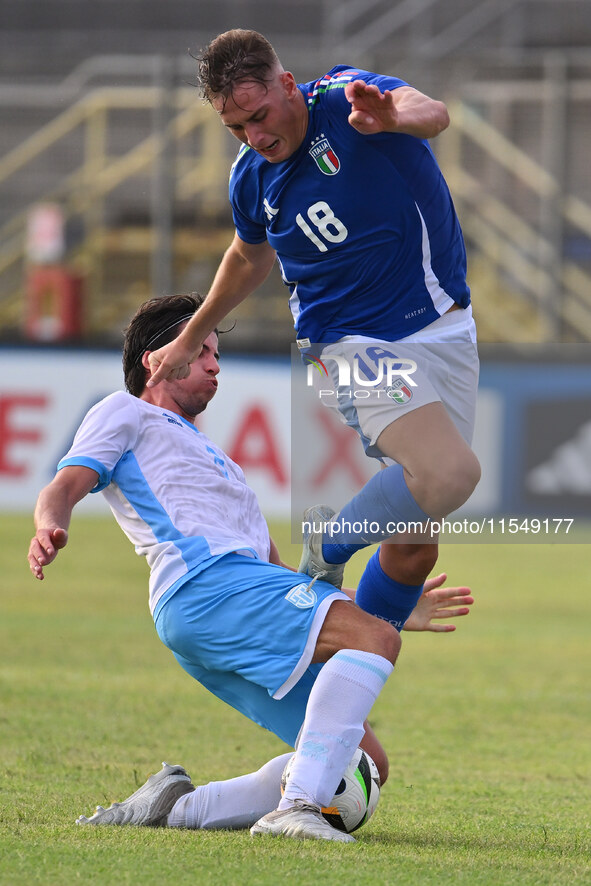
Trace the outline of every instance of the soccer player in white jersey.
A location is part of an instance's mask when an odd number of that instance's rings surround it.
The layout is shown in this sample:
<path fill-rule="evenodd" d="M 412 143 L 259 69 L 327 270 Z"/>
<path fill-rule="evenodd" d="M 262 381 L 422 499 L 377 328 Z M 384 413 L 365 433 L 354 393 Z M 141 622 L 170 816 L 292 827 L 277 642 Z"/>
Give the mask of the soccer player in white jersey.
<path fill-rule="evenodd" d="M 284 69 L 268 41 L 255 31 L 233 30 L 215 37 L 200 58 L 200 77 L 204 93 L 226 127 L 243 143 L 230 175 L 230 198 L 237 232 L 221 263 L 204 305 L 174 344 L 151 354 L 152 383 L 183 376 L 212 329 L 265 279 L 277 257 L 288 288 L 298 344 L 306 358 L 318 360 L 331 374 L 336 361 L 356 362 L 371 383 L 385 363 L 416 366 L 411 387 L 385 374 L 368 399 L 357 398 L 353 387 L 336 390 L 332 401 L 343 419 L 358 431 L 368 456 L 380 459 L 383 467 L 335 517 L 331 508 L 315 507 L 305 513 L 306 524 L 322 528 L 306 537 L 300 569 L 341 586 L 344 565 L 357 549 L 389 538 L 388 525 L 397 527 L 396 543 L 381 544 L 367 566 L 357 592 L 358 605 L 401 628 L 422 591 L 424 582 L 438 559 L 437 536 L 417 529 L 450 514 L 468 499 L 480 477 L 479 463 L 471 448 L 479 368 L 463 238 L 450 194 L 428 142 L 450 123 L 445 105 L 399 80 L 340 64 L 318 80 L 300 84 Z M 372 523 L 377 530 L 351 536 L 348 527 Z"/>
<path fill-rule="evenodd" d="M 73 506 L 88 493 L 102 491 L 123 531 L 150 566 L 149 602 L 159 636 L 185 670 L 217 696 L 297 749 L 283 798 L 279 796 L 279 779 L 288 756 L 282 755 L 248 776 L 194 788 L 183 767 L 167 765 L 126 801 L 78 820 L 80 824 L 117 824 L 252 828 L 252 833 L 351 842 L 353 838 L 333 828 L 318 812 L 331 798 L 358 744 L 373 756 L 383 780 L 387 774 L 387 758 L 366 719 L 397 658 L 401 639 L 391 625 L 362 611 L 341 590 L 282 565 L 254 495 L 246 483 L 241 469 L 193 424 L 217 391 L 219 370 L 216 331 L 209 334 L 187 377 L 148 388 L 150 350 L 177 336 L 201 304 L 200 297 L 186 295 L 152 299 L 139 309 L 126 332 L 123 361 L 126 388 L 101 400 L 86 415 L 52 482 L 40 492 L 35 512 L 36 532 L 29 547 L 29 568 L 38 580 L 66 543 Z M 435 630 L 431 619 L 466 614 L 472 601 L 468 589 L 437 589 L 438 579 L 424 598 L 413 628 Z"/>

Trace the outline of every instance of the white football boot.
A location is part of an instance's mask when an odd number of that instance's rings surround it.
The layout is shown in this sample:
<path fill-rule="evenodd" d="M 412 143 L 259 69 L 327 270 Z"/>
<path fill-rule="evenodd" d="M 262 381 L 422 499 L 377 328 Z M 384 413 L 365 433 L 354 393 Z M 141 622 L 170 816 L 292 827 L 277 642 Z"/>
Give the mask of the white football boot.
<path fill-rule="evenodd" d="M 179 765 L 170 765 L 164 762 L 162 770 L 148 778 L 147 782 L 123 802 L 113 804 L 108 808 L 97 806 L 95 814 L 90 817 L 80 816 L 75 822 L 79 825 L 124 825 L 161 827 L 165 826 L 168 815 L 179 798 L 185 794 L 195 789 L 185 769 Z"/>
<path fill-rule="evenodd" d="M 263 835 L 291 837 L 297 839 L 310 839 L 343 842 L 357 842 L 350 834 L 336 829 L 323 817 L 319 807 L 307 803 L 302 800 L 295 800 L 294 805 L 286 809 L 272 811 L 261 818 L 251 827 L 250 832 L 253 836 Z"/>
<path fill-rule="evenodd" d="M 322 551 L 323 533 L 322 530 L 310 532 L 304 531 L 302 556 L 299 564 L 298 571 L 308 575 L 313 578 L 318 578 L 331 584 L 340 589 L 342 587 L 345 564 L 332 564 L 325 561 Z M 334 510 L 326 505 L 314 505 L 304 511 L 303 522 L 308 523 L 312 526 L 323 526 L 331 521 L 335 514 Z"/>

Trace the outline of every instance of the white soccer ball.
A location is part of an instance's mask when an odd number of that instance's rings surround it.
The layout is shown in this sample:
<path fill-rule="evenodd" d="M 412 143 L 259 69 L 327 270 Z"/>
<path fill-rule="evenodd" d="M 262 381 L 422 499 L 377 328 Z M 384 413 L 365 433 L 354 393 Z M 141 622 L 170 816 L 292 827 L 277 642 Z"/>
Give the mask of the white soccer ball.
<path fill-rule="evenodd" d="M 357 748 L 330 804 L 321 810 L 323 815 L 332 826 L 341 831 L 351 833 L 366 823 L 375 811 L 380 796 L 380 780 L 378 771 L 374 762 L 366 752 Z M 281 792 L 283 793 L 295 755 L 293 755 L 285 766 L 281 780 Z"/>

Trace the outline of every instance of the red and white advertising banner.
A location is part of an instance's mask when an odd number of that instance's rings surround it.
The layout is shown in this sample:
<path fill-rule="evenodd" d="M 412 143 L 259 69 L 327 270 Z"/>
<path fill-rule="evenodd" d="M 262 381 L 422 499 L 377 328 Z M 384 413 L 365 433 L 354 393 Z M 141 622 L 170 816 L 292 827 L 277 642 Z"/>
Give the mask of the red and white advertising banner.
<path fill-rule="evenodd" d="M 0 510 L 4 512 L 32 511 L 39 490 L 53 478 L 57 464 L 68 448 L 85 413 L 101 398 L 123 387 L 120 355 L 116 352 L 5 348 L 0 350 Z M 198 427 L 240 464 L 257 495 L 263 511 L 268 518 L 290 518 L 291 499 L 291 372 L 289 359 L 251 359 L 222 356 L 218 393 L 203 415 L 198 418 Z M 366 458 L 354 432 L 339 424 L 330 410 L 322 408 L 322 415 L 293 417 L 314 424 L 316 438 L 307 457 L 311 462 L 306 474 L 310 486 L 296 496 L 310 503 L 327 502 L 337 509 L 379 468 L 378 461 Z M 502 424 L 501 413 L 494 391 L 483 391 L 479 408 L 479 424 L 475 448 L 488 469 L 469 506 L 479 512 L 493 511 L 498 504 Z M 77 507 L 81 511 L 106 511 L 101 495 L 90 496 Z M 320 408 L 311 400 L 309 409 Z"/>

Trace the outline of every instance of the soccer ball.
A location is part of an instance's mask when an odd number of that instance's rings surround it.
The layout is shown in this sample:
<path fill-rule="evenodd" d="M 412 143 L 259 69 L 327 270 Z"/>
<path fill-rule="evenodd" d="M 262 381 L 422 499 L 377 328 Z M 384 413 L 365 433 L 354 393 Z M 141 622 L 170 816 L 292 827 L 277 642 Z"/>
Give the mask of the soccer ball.
<path fill-rule="evenodd" d="M 337 829 L 349 833 L 355 831 L 367 822 L 376 809 L 380 793 L 380 780 L 378 771 L 374 762 L 366 752 L 358 747 L 345 773 L 329 806 L 321 809 L 322 814 L 331 825 Z M 281 793 L 283 793 L 295 755 L 293 755 L 285 766 L 281 780 Z"/>

